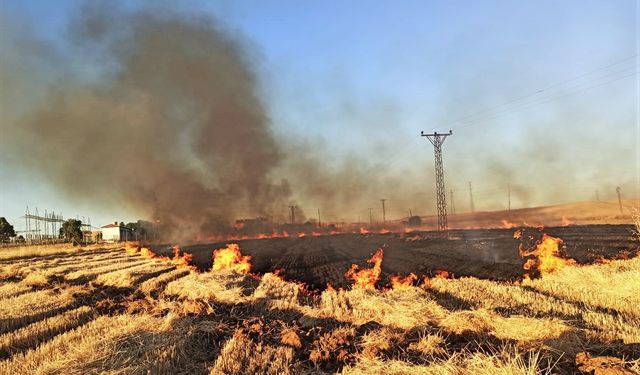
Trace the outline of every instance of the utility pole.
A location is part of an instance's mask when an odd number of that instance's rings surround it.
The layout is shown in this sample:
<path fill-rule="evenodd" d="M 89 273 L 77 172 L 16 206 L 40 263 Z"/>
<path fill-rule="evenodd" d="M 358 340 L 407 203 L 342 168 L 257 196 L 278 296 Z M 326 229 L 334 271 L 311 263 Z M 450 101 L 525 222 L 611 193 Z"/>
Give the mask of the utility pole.
<path fill-rule="evenodd" d="M 295 224 L 295 208 L 297 208 L 298 207 L 294 205 L 290 205 L 289 207 L 291 211 L 291 224 Z"/>
<path fill-rule="evenodd" d="M 382 207 L 382 213 L 383 221 L 383 225 L 386 225 L 386 219 L 385 202 L 387 199 L 382 198 L 384 199 L 380 199 Z"/>
<path fill-rule="evenodd" d="M 621 189 L 618 185 L 618 187 L 616 187 L 617 197 L 618 195 L 619 206 L 620 212 L 623 213 L 623 208 L 621 200 Z"/>
<path fill-rule="evenodd" d="M 374 225 L 373 224 L 372 213 L 372 208 L 368 208 L 369 212 L 370 222 L 370 226 Z"/>
<path fill-rule="evenodd" d="M 436 183 L 436 198 L 438 217 L 438 230 L 445 233 L 448 229 L 446 205 L 446 193 L 444 179 L 442 152 L 442 146 L 447 136 L 453 135 L 451 129 L 449 133 L 441 134 L 435 132 L 431 134 L 426 134 L 422 130 L 421 136 L 427 137 L 434 147 Z"/>
<path fill-rule="evenodd" d="M 475 212 L 473 199 L 472 188 L 472 184 L 469 180 L 468 184 L 470 200 L 470 210 L 472 213 Z"/>
<path fill-rule="evenodd" d="M 30 233 L 30 214 L 28 206 L 27 205 L 25 212 L 25 236 L 25 240 L 28 241 L 29 241 Z"/>
<path fill-rule="evenodd" d="M 511 193 L 510 184 L 508 184 L 508 211 L 512 210 L 511 209 Z"/>
<path fill-rule="evenodd" d="M 318 228 L 322 227 L 321 226 L 321 219 L 320 214 L 320 210 L 318 207 L 317 211 L 318 217 Z"/>
<path fill-rule="evenodd" d="M 453 190 L 450 190 L 450 196 L 451 208 L 452 214 L 454 214 L 456 213 L 454 201 L 454 197 Z"/>

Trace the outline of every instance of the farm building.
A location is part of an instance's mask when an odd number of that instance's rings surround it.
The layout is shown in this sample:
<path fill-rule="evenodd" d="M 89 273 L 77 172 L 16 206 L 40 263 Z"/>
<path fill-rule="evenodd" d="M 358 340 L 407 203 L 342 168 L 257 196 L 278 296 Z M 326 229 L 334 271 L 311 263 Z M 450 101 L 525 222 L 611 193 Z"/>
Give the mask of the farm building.
<path fill-rule="evenodd" d="M 134 233 L 128 227 L 121 226 L 116 223 L 101 226 L 102 238 L 103 241 L 111 242 L 126 241 L 134 239 Z"/>

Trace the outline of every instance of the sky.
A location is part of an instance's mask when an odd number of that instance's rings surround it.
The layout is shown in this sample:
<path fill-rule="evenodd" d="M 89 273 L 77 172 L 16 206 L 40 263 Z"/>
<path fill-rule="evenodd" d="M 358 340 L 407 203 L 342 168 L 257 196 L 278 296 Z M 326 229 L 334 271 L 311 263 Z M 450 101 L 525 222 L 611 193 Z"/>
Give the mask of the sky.
<path fill-rule="evenodd" d="M 435 209 L 433 198 L 433 149 L 419 131 L 454 131 L 443 147 L 447 188 L 455 193 L 454 203 L 460 212 L 468 208 L 468 181 L 473 181 L 477 209 L 503 209 L 507 180 L 518 186 L 554 192 L 515 197 L 515 205 L 532 206 L 593 199 L 598 188 L 601 199 L 615 199 L 615 186 L 621 185 L 628 199 L 640 196 L 640 134 L 638 122 L 638 1 L 411 1 L 395 2 L 373 1 L 222 1 L 158 2 L 122 2 L 125 9 L 179 7 L 187 13 L 212 15 L 251 52 L 273 131 L 281 138 L 303 140 L 322 147 L 329 163 L 362 159 L 377 169 L 399 173 L 403 179 L 389 179 L 375 191 L 387 198 L 391 215 L 402 216 L 411 204 L 421 214 L 432 214 Z M 131 221 L 140 216 L 123 207 L 99 207 L 65 197 L 41 175 L 19 166 L 20 154 L 0 155 L 0 214 L 21 228 L 25 207 L 59 211 L 66 217 L 90 217 L 95 226 L 118 220 Z M 82 1 L 0 1 L 1 18 L 13 27 L 28 29 L 45 45 L 72 55 L 64 62 L 89 79 L 95 73 L 83 58 L 73 59 L 68 25 Z M 423 193 L 416 191 L 404 196 L 393 195 L 406 177 L 430 187 Z M 0 142 L 11 142 L 6 133 L 0 133 Z M 313 208 L 318 202 L 296 202 Z M 353 215 L 368 215 L 365 207 Z"/>

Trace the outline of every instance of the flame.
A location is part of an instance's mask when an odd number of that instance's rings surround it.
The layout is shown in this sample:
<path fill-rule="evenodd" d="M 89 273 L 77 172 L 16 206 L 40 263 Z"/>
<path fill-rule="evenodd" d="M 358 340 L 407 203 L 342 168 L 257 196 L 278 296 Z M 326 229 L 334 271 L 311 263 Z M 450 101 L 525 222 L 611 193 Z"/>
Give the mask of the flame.
<path fill-rule="evenodd" d="M 125 245 L 125 250 L 128 255 L 133 255 L 138 253 L 139 249 L 139 244 L 136 242 L 126 242 Z"/>
<path fill-rule="evenodd" d="M 392 289 L 404 289 L 412 287 L 414 283 L 418 278 L 414 273 L 410 273 L 410 274 L 404 277 L 400 276 L 401 275 L 393 276 L 390 279 Z"/>
<path fill-rule="evenodd" d="M 359 288 L 370 289 L 375 289 L 375 284 L 378 280 L 381 272 L 381 266 L 383 258 L 383 249 L 378 249 L 374 255 L 366 262 L 374 265 L 372 268 L 359 270 L 358 265 L 352 264 L 350 269 L 346 272 L 345 277 L 353 281 L 353 289 Z"/>
<path fill-rule="evenodd" d="M 448 271 L 444 270 L 436 270 L 434 274 L 436 278 L 445 279 L 449 278 L 450 277 L 450 273 Z"/>
<path fill-rule="evenodd" d="M 516 226 L 515 225 L 515 224 L 506 220 L 502 219 L 504 220 L 501 220 L 502 226 L 502 228 L 510 229 Z"/>
<path fill-rule="evenodd" d="M 560 225 L 564 226 L 568 226 L 573 224 L 573 222 L 566 217 L 564 216 L 562 216 L 562 224 Z"/>
<path fill-rule="evenodd" d="M 525 220 L 523 220 L 523 226 L 528 227 L 534 227 L 540 231 L 544 230 L 544 225 L 542 224 L 530 224 Z"/>
<path fill-rule="evenodd" d="M 426 289 L 430 288 L 431 284 L 430 279 L 428 276 L 424 276 L 422 280 L 423 282 L 421 286 L 421 288 Z"/>
<path fill-rule="evenodd" d="M 272 274 L 280 279 L 280 280 L 285 281 L 284 274 L 283 276 L 284 270 L 283 268 L 278 268 L 273 270 Z"/>
<path fill-rule="evenodd" d="M 359 229 L 359 233 L 363 235 L 369 234 L 370 232 L 370 231 L 362 227 Z"/>
<path fill-rule="evenodd" d="M 387 229 L 381 229 L 379 232 L 379 234 L 387 234 L 391 233 L 391 231 Z"/>
<path fill-rule="evenodd" d="M 183 255 L 180 255 L 181 250 L 178 246 L 174 246 L 173 251 L 174 255 L 170 262 L 175 265 L 177 269 L 178 268 L 187 268 L 195 272 L 196 268 L 197 267 L 190 265 L 192 259 L 192 254 L 184 252 Z"/>
<path fill-rule="evenodd" d="M 523 231 L 522 230 L 518 230 L 514 232 L 513 237 L 515 239 L 520 239 L 522 236 Z"/>
<path fill-rule="evenodd" d="M 312 234 L 312 236 L 317 237 L 317 236 L 321 236 L 322 234 L 323 233 L 313 231 Z"/>
<path fill-rule="evenodd" d="M 571 265 L 575 264 L 575 260 L 561 258 L 558 248 L 564 242 L 559 238 L 554 237 L 544 234 L 533 250 L 525 250 L 521 244 L 519 249 L 520 255 L 524 257 L 532 256 L 536 258 L 531 258 L 526 261 L 522 267 L 526 270 L 537 269 L 541 275 L 554 272 Z M 528 277 L 527 273 L 524 277 Z"/>
<path fill-rule="evenodd" d="M 306 235 L 307 234 L 303 232 L 299 232 L 298 235 L 299 238 L 305 237 Z"/>
<path fill-rule="evenodd" d="M 280 238 L 289 237 L 289 234 L 285 231 L 279 232 L 275 232 L 275 231 L 269 234 L 267 233 L 260 233 L 252 236 L 246 235 L 240 235 L 236 234 L 228 235 L 211 235 L 207 237 L 207 241 L 237 241 L 244 240 L 259 239 Z"/>
<path fill-rule="evenodd" d="M 152 259 L 156 257 L 155 253 L 153 253 L 150 249 L 146 247 L 142 247 L 141 249 L 140 247 L 140 253 L 142 257 L 148 259 Z"/>
<path fill-rule="evenodd" d="M 197 267 L 191 264 L 193 254 L 187 253 L 180 255 L 180 248 L 177 246 L 173 247 L 173 259 L 166 256 L 159 256 L 150 249 L 146 247 L 141 247 L 138 243 L 125 244 L 125 251 L 129 254 L 135 254 L 139 253 L 142 258 L 149 259 L 153 259 L 161 262 L 173 264 L 178 268 L 188 268 L 192 272 L 197 272 Z"/>
<path fill-rule="evenodd" d="M 228 244 L 226 248 L 218 249 L 213 252 L 213 264 L 212 271 L 224 270 L 229 269 L 235 272 L 244 274 L 249 273 L 251 266 L 250 259 L 251 261 L 251 256 L 243 256 L 240 252 L 239 244 Z"/>

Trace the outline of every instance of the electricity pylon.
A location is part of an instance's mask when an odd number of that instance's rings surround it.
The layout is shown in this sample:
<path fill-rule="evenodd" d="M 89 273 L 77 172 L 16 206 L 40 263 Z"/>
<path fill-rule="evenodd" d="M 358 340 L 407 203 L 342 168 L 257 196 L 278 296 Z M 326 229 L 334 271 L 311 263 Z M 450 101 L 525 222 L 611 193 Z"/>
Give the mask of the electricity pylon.
<path fill-rule="evenodd" d="M 435 161 L 436 187 L 438 219 L 438 230 L 445 233 L 448 229 L 446 203 L 446 195 L 444 177 L 442 155 L 442 145 L 447 136 L 453 135 L 451 129 L 449 133 L 440 134 L 435 132 L 431 134 L 426 134 L 422 130 L 421 136 L 427 137 L 434 147 Z"/>

